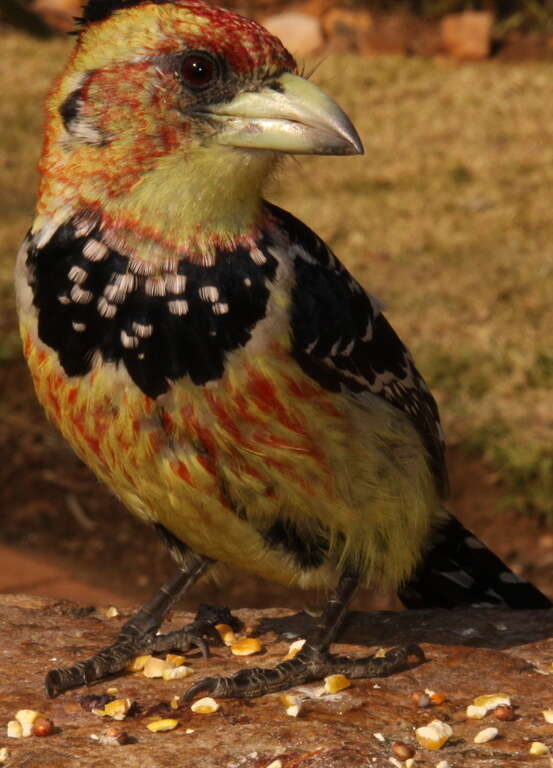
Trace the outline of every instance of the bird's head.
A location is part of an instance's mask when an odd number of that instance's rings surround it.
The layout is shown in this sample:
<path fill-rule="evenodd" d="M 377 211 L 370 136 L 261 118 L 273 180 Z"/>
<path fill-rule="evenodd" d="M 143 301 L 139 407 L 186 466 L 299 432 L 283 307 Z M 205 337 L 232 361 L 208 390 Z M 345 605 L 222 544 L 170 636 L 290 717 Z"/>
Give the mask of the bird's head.
<path fill-rule="evenodd" d="M 185 253 L 237 238 L 254 226 L 260 209 L 262 185 L 282 154 L 353 154 L 362 152 L 360 140 L 345 114 L 334 102 L 296 72 L 295 61 L 278 40 L 253 21 L 196 0 L 88 0 L 75 49 L 48 101 L 46 139 L 41 163 L 42 179 L 38 213 L 51 217 L 57 211 L 78 208 L 97 211 L 124 248 L 136 250 L 137 243 L 157 243 L 157 247 Z"/>

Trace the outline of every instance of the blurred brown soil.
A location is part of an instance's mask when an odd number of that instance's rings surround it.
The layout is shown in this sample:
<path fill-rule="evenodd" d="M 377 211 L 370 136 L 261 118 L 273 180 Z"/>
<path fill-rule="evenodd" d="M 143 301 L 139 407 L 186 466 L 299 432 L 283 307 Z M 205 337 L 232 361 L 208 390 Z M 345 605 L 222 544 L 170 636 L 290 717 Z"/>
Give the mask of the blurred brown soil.
<path fill-rule="evenodd" d="M 27 370 L 23 362 L 18 359 L 0 363 L 0 390 L 3 394 L 0 422 L 0 508 L 2 512 L 0 531 L 0 592 L 20 591 L 69 598 L 82 602 L 113 602 L 124 607 L 142 602 L 170 575 L 173 565 L 163 546 L 148 528 L 133 518 L 77 458 L 45 418 L 35 397 Z M 500 506 L 502 493 L 493 474 L 479 461 L 452 448 L 448 454 L 453 490 L 450 505 L 460 519 L 480 536 L 518 573 L 530 579 L 548 595 L 553 598 L 553 537 L 537 518 Z M 259 608 L 277 605 L 296 608 L 321 601 L 321 595 L 288 589 L 236 572 L 217 585 L 207 581 L 197 586 L 184 604 L 190 610 L 200 602 L 214 602 L 236 608 Z M 365 592 L 356 598 L 355 608 L 399 608 L 397 598 Z"/>

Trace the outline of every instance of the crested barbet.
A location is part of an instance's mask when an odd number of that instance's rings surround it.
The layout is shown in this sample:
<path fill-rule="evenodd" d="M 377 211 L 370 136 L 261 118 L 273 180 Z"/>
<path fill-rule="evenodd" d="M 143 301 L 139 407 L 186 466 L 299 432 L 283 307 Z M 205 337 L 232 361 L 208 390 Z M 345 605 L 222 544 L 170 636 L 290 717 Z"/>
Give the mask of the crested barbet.
<path fill-rule="evenodd" d="M 17 258 L 16 283 L 23 348 L 38 396 L 47 413 L 79 455 L 130 511 L 161 533 L 178 565 L 175 577 L 123 627 L 115 642 L 92 658 L 48 673 L 46 683 L 50 696 L 125 669 L 137 653 L 200 646 L 225 610 L 204 609 L 193 624 L 164 636 L 157 631 L 170 607 L 212 564 L 224 563 L 283 584 L 332 589 L 332 600 L 314 624 L 300 653 L 272 669 L 248 668 L 231 677 L 210 677 L 191 687 L 185 695 L 256 696 L 338 672 L 354 677 L 386 675 L 424 657 L 417 645 L 400 645 L 383 656 L 352 660 L 329 653 L 357 584 L 378 583 L 397 589 L 406 607 L 494 604 L 527 607 L 550 606 L 546 597 L 518 578 L 442 508 L 448 486 L 437 406 L 407 351 L 383 315 L 379 302 L 364 290 L 316 235 L 290 214 L 263 200 L 263 187 L 281 158 L 288 154 L 360 155 L 363 144 L 342 109 L 302 75 L 282 43 L 253 21 L 194 0 L 88 0 L 69 62 L 49 96 L 36 218 Z"/>

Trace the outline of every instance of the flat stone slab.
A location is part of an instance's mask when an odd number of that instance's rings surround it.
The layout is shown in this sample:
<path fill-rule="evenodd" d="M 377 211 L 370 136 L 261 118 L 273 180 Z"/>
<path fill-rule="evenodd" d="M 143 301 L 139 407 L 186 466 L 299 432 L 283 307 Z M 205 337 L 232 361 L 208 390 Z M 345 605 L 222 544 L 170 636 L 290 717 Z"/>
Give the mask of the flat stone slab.
<path fill-rule="evenodd" d="M 127 616 L 108 618 L 103 608 L 90 612 L 70 602 L 21 595 L 0 595 L 0 746 L 9 748 L 7 767 L 36 768 L 265 768 L 278 758 L 282 768 L 387 768 L 405 765 L 391 750 L 397 740 L 415 748 L 415 766 L 434 766 L 446 759 L 450 768 L 550 766 L 549 758 L 528 754 L 532 741 L 543 742 L 553 749 L 553 724 L 546 723 L 541 711 L 553 707 L 553 611 L 505 611 L 493 609 L 352 613 L 336 651 L 357 655 L 407 642 L 420 642 L 428 662 L 387 678 L 353 681 L 351 687 L 333 695 L 317 695 L 320 684 L 313 683 L 293 691 L 304 699 L 299 717 L 288 717 L 279 693 L 252 700 L 221 700 L 219 711 L 209 715 L 194 714 L 187 705 L 173 711 L 168 702 L 203 676 L 232 673 L 246 666 L 273 666 L 286 655 L 292 636 L 305 636 L 310 617 L 283 609 L 236 611 L 251 632 L 259 636 L 265 652 L 250 657 L 234 657 L 226 647 L 214 647 L 208 660 L 191 653 L 186 660 L 195 672 L 185 680 L 146 679 L 141 673 L 129 673 L 48 701 L 42 686 L 47 669 L 88 657 L 112 639 Z M 137 702 L 137 713 L 118 723 L 86 711 L 79 701 L 84 694 L 104 694 L 111 687 L 117 687 L 117 696 Z M 7 739 L 5 727 L 19 709 L 37 709 L 55 722 L 56 731 L 46 738 Z M 516 715 L 514 721 L 500 721 L 491 713 L 481 720 L 466 719 L 466 708 L 477 696 L 499 692 L 510 694 Z M 438 751 L 423 750 L 415 740 L 414 729 L 435 719 L 450 723 L 454 736 Z M 124 746 L 102 746 L 92 738 L 111 725 L 125 729 L 132 741 Z M 446 696 L 444 703 L 423 709 L 412 702 L 411 693 L 429 688 Z M 181 723 L 174 731 L 151 733 L 145 726 L 155 716 L 176 717 Z M 475 734 L 490 725 L 499 729 L 498 737 L 486 744 L 473 744 Z M 175 629 L 193 618 L 190 614 L 174 613 L 165 628 Z"/>

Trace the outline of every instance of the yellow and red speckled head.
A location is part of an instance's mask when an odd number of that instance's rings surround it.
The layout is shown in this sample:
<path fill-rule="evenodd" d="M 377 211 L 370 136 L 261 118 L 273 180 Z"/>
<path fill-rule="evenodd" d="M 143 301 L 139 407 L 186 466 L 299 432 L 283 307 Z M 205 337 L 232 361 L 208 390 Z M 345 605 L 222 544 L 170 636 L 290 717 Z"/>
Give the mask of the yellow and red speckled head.
<path fill-rule="evenodd" d="M 247 77 L 295 69 L 295 62 L 280 41 L 255 22 L 228 10 L 207 5 L 199 0 L 141 0 L 91 0 L 85 8 L 77 58 L 81 52 L 91 59 L 87 63 L 95 68 L 118 60 L 121 53 L 124 60 L 134 56 L 147 56 L 172 53 L 187 47 L 208 50 L 223 57 L 237 74 Z"/>
<path fill-rule="evenodd" d="M 280 42 L 254 21 L 196 0 L 151 1 L 121 0 L 90 0 L 85 9 L 76 45 L 64 72 L 48 99 L 46 136 L 41 162 L 42 179 L 39 194 L 38 213 L 50 217 L 65 207 L 94 209 L 119 230 L 134 231 L 138 239 L 159 229 L 163 240 L 171 243 L 183 240 L 183 230 L 216 227 L 205 219 L 216 212 L 220 219 L 219 231 L 245 226 L 234 222 L 240 215 L 250 223 L 258 207 L 259 187 L 275 159 L 267 152 L 248 162 L 224 149 L 204 151 L 215 129 L 211 122 L 194 114 L 203 101 L 227 101 L 243 90 L 253 90 L 284 72 L 295 70 L 295 62 Z M 212 55 L 224 65 L 225 75 L 211 93 L 194 94 L 184 86 L 178 74 L 182 56 L 191 51 L 202 51 Z M 239 214 L 236 198 L 228 188 L 228 179 L 236 179 L 238 170 L 244 171 L 240 199 L 247 199 L 248 214 Z"/>

